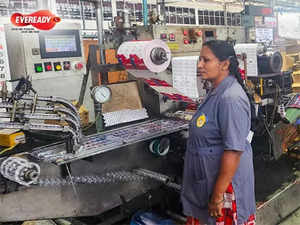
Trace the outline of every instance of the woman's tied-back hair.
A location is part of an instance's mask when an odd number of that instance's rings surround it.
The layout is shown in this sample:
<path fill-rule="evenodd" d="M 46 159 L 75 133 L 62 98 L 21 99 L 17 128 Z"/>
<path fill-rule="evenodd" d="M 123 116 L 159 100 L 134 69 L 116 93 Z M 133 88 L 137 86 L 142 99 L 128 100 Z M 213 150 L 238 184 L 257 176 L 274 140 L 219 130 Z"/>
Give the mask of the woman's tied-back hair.
<path fill-rule="evenodd" d="M 251 108 L 252 129 L 253 131 L 254 127 L 254 121 L 255 121 L 257 116 L 256 116 L 254 104 L 254 99 L 252 95 L 250 95 L 244 83 L 240 72 L 239 63 L 234 49 L 232 45 L 226 41 L 220 40 L 211 40 L 204 43 L 203 46 L 207 46 L 219 60 L 220 61 L 230 60 L 228 61 L 230 62 L 229 69 L 229 73 L 235 77 L 247 95 L 248 96 Z"/>

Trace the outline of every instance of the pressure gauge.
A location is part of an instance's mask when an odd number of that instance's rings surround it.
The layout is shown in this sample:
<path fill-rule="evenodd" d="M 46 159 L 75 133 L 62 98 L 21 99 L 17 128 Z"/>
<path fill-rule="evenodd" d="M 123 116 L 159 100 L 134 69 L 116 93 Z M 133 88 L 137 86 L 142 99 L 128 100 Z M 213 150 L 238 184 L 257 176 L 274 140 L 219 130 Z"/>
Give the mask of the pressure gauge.
<path fill-rule="evenodd" d="M 111 89 L 109 87 L 102 85 L 101 86 L 97 86 L 92 89 L 91 94 L 94 100 L 98 102 L 99 103 L 104 103 L 110 100 L 112 93 L 111 94 Z"/>

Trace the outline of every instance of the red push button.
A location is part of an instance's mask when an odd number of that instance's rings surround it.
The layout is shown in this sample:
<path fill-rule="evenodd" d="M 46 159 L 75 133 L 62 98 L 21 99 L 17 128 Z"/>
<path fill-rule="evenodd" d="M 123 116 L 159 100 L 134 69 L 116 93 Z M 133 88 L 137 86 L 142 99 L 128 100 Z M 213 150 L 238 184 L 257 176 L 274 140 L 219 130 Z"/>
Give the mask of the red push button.
<path fill-rule="evenodd" d="M 48 71 L 52 71 L 52 66 L 51 62 L 45 62 L 44 65 L 46 73 Z"/>
<path fill-rule="evenodd" d="M 175 41 L 175 34 L 171 33 L 169 35 L 169 41 Z"/>
<path fill-rule="evenodd" d="M 81 70 L 83 67 L 83 63 L 77 63 L 76 62 L 75 67 L 77 70 Z"/>
<path fill-rule="evenodd" d="M 186 38 L 184 41 L 184 44 L 189 44 L 189 42 Z"/>
<path fill-rule="evenodd" d="M 188 35 L 188 31 L 186 30 L 184 30 L 183 33 L 184 36 L 187 36 Z"/>
<path fill-rule="evenodd" d="M 202 31 L 198 31 L 196 32 L 197 36 L 201 37 L 202 35 Z"/>

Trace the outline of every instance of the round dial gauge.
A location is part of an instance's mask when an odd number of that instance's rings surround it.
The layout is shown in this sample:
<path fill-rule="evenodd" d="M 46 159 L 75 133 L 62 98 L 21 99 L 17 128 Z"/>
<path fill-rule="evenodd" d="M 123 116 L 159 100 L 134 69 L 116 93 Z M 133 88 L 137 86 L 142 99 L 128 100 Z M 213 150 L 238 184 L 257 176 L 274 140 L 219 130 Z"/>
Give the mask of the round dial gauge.
<path fill-rule="evenodd" d="M 97 101 L 99 103 L 104 103 L 110 100 L 111 96 L 111 91 L 109 87 L 105 86 L 96 86 L 98 87 L 94 87 L 91 92 L 92 96 L 96 102 Z"/>

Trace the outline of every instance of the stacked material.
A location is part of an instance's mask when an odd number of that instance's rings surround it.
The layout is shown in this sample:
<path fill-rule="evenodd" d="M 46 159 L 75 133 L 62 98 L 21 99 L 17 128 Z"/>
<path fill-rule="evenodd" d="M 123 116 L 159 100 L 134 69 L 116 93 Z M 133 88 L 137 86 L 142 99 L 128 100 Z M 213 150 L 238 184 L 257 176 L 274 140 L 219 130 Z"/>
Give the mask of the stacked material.
<path fill-rule="evenodd" d="M 202 83 L 200 78 L 197 77 L 197 68 L 198 60 L 199 56 L 186 56 L 184 57 L 176 57 L 172 59 L 173 87 L 181 92 L 185 95 L 193 99 L 195 99 L 199 97 L 200 96 L 204 96 L 206 92 L 205 91 L 203 87 L 203 83 Z"/>
<path fill-rule="evenodd" d="M 123 123 L 131 122 L 133 121 L 145 119 L 149 117 L 147 112 L 145 108 L 141 108 L 143 109 L 131 110 L 129 109 L 111 112 L 105 113 L 103 114 L 105 125 L 106 127 L 111 126 L 117 125 Z"/>

